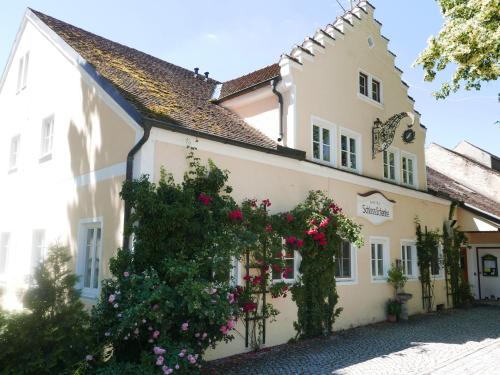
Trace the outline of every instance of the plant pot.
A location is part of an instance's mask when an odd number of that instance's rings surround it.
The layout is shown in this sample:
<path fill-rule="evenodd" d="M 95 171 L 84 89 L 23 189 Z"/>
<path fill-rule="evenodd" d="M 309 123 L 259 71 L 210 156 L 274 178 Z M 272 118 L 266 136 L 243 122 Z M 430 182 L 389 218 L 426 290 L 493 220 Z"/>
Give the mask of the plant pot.
<path fill-rule="evenodd" d="M 398 322 L 397 321 L 397 317 L 398 316 L 394 315 L 389 314 L 388 316 L 387 314 L 387 321 L 391 322 L 392 323 Z"/>

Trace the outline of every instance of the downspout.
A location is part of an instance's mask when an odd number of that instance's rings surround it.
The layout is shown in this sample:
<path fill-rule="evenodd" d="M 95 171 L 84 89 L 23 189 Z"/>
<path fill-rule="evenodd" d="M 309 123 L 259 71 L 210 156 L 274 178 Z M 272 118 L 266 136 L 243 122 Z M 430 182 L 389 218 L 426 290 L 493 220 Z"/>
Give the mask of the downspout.
<path fill-rule="evenodd" d="M 283 132 L 284 134 L 283 127 L 283 97 L 281 93 L 277 90 L 277 86 L 280 81 L 281 81 L 281 77 L 280 76 L 272 80 L 272 89 L 273 93 L 277 96 L 279 105 L 279 135 L 278 142 L 281 142 L 283 138 Z"/>
<path fill-rule="evenodd" d="M 140 124 L 144 131 L 143 135 L 140 139 L 132 148 L 129 152 L 127 156 L 126 169 L 126 173 L 125 182 L 132 181 L 133 177 L 134 158 L 136 154 L 147 141 L 149 138 L 151 129 L 151 125 L 146 123 L 147 124 Z M 129 220 L 131 209 L 129 203 L 125 200 L 124 215 L 123 228 L 123 232 L 122 249 L 129 249 L 129 237 L 126 233 L 127 224 Z"/>

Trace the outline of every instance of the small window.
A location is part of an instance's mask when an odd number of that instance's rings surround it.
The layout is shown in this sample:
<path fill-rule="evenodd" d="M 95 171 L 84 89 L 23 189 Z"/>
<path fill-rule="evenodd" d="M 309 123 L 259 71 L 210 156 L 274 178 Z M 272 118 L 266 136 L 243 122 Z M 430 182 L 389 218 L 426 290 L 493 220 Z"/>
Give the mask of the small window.
<path fill-rule="evenodd" d="M 241 268 L 239 259 L 237 257 L 233 257 L 232 256 L 231 261 L 230 280 L 230 285 L 234 287 L 238 286 L 240 284 L 241 272 Z"/>
<path fill-rule="evenodd" d="M 387 241 L 380 239 L 371 240 L 371 271 L 373 279 L 384 279 L 387 273 L 388 253 Z"/>
<path fill-rule="evenodd" d="M 359 75 L 359 90 L 360 94 L 367 96 L 368 96 L 368 76 L 365 74 L 360 72 Z"/>
<path fill-rule="evenodd" d="M 17 93 L 26 88 L 27 84 L 28 65 L 29 61 L 29 52 L 25 52 L 27 53 L 19 59 L 18 72 L 17 89 Z"/>
<path fill-rule="evenodd" d="M 341 134 L 341 166 L 348 169 L 354 170 L 358 170 L 358 149 L 357 138 L 350 136 L 346 134 Z"/>
<path fill-rule="evenodd" d="M 372 37 L 373 36 L 369 36 L 367 40 L 368 41 L 368 45 L 371 49 L 374 45 L 374 41 Z"/>
<path fill-rule="evenodd" d="M 441 265 L 442 257 L 441 250 L 438 246 L 437 248 L 433 249 L 431 260 L 431 275 L 437 277 L 437 276 L 441 276 L 441 269 L 442 269 Z"/>
<path fill-rule="evenodd" d="M 313 158 L 319 160 L 324 161 L 330 163 L 332 162 L 332 133 L 331 129 L 324 127 L 313 125 Z"/>
<path fill-rule="evenodd" d="M 347 241 L 342 241 L 341 246 L 337 249 L 335 257 L 336 273 L 335 275 L 337 279 L 350 279 L 353 277 L 352 270 L 352 265 L 353 261 L 352 257 L 351 244 Z"/>
<path fill-rule="evenodd" d="M 12 136 L 10 149 L 9 164 L 9 171 L 13 171 L 17 169 L 18 163 L 19 152 L 20 142 L 20 136 L 18 135 L 13 137 Z"/>
<path fill-rule="evenodd" d="M 389 180 L 396 181 L 396 159 L 395 152 L 393 151 L 387 150 L 383 152 L 384 178 Z"/>
<path fill-rule="evenodd" d="M 40 155 L 41 159 L 44 159 L 52 153 L 53 139 L 54 121 L 54 117 L 52 116 L 45 119 L 42 124 L 41 146 Z"/>
<path fill-rule="evenodd" d="M 379 102 L 381 101 L 380 96 L 380 82 L 374 79 L 372 79 L 372 99 L 377 102 Z"/>
<path fill-rule="evenodd" d="M 281 270 L 273 267 L 272 274 L 272 279 L 276 281 L 295 281 L 296 274 L 297 270 L 296 271 L 297 263 L 297 255 L 295 251 L 288 249 L 284 248 L 282 251 L 281 258 L 284 262 L 285 269 Z"/>
<path fill-rule="evenodd" d="M 406 185 L 415 186 L 415 157 L 406 155 L 401 157 L 401 165 L 402 183 Z"/>
<path fill-rule="evenodd" d="M 84 225 L 83 230 L 84 239 L 82 252 L 83 258 L 82 260 L 83 264 L 83 288 L 92 291 L 99 289 L 99 268 L 100 264 L 101 232 L 101 227 L 100 223 L 93 223 L 91 224 Z"/>
<path fill-rule="evenodd" d="M 404 243 L 401 246 L 401 262 L 403 273 L 408 277 L 416 277 L 417 271 L 417 264 L 416 247 L 414 244 Z"/>
<path fill-rule="evenodd" d="M 32 246 L 31 267 L 33 271 L 36 268 L 44 258 L 46 254 L 45 234 L 45 230 L 34 230 L 32 236 Z"/>
<path fill-rule="evenodd" d="M 5 274 L 7 267 L 7 259 L 9 251 L 10 243 L 10 233 L 5 232 L 0 234 L 0 274 Z"/>

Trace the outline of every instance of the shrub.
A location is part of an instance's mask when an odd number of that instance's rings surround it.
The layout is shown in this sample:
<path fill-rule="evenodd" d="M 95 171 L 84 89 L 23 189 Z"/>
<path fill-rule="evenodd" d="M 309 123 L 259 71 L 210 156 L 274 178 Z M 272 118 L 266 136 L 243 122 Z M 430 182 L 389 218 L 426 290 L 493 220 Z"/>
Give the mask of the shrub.
<path fill-rule="evenodd" d="M 209 162 L 208 167 L 201 165 L 191 152 L 188 157 L 190 168 L 181 184 L 176 184 L 171 176 L 163 172 L 158 184 L 151 183 L 146 177 L 125 183 L 121 195 L 133 209 L 127 233 L 133 236 L 133 252 L 122 248 L 111 262 L 112 279 L 103 281 L 101 298 L 93 311 L 93 320 L 100 343 L 88 362 L 88 369 L 102 373 L 115 368 L 133 368 L 139 366 L 160 373 L 190 374 L 199 372 L 205 350 L 221 340 L 230 341 L 240 310 L 238 298 L 241 291 L 230 286 L 231 257 L 240 255 L 245 242 L 241 239 L 246 230 L 242 224 L 243 215 L 229 195 L 232 188 L 225 186 L 229 174 Z"/>
<path fill-rule="evenodd" d="M 408 279 L 407 278 L 404 274 L 403 270 L 401 266 L 396 264 L 392 264 L 390 270 L 389 268 L 388 273 L 387 282 L 390 283 L 393 287 L 396 293 L 400 291 L 405 285 Z"/>
<path fill-rule="evenodd" d="M 68 270 L 68 263 L 71 258 L 66 247 L 55 246 L 50 249 L 47 260 L 35 270 L 33 286 L 26 292 L 23 301 L 27 311 L 5 315 L 0 324 L 0 366 L 3 374 L 56 374 L 69 373 L 83 358 L 89 343 L 88 325 L 89 321 L 83 305 L 79 298 L 79 293 L 75 288 L 77 277 Z"/>

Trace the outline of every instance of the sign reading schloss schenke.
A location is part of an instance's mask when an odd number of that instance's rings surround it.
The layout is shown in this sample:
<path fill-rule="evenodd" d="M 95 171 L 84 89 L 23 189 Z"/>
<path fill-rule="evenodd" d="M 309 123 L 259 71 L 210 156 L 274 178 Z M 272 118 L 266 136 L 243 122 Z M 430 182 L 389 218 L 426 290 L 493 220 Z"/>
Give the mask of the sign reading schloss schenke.
<path fill-rule="evenodd" d="M 377 191 L 372 191 L 362 194 L 358 193 L 357 202 L 357 215 L 366 219 L 372 223 L 377 225 L 389 220 L 393 220 L 393 208 L 395 201 L 387 198 L 381 193 Z"/>

